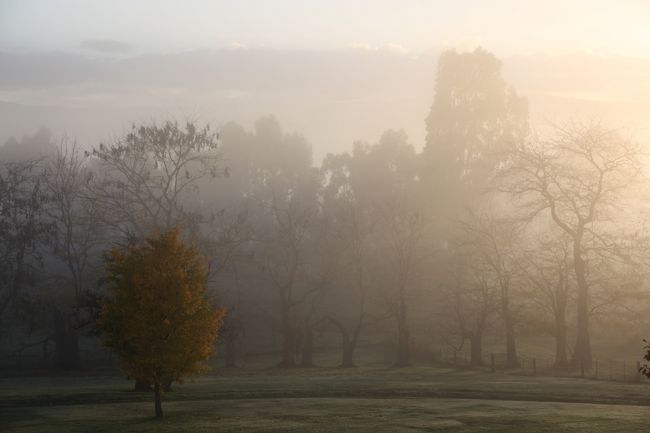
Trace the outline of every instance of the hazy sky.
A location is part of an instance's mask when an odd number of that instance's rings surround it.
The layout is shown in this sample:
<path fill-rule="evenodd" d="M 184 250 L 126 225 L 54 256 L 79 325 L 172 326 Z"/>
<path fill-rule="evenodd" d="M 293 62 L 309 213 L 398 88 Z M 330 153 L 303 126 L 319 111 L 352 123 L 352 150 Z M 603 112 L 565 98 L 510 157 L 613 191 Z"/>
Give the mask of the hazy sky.
<path fill-rule="evenodd" d="M 303 0 L 177 0 L 0 0 L 0 144 L 10 137 L 34 132 L 42 124 L 57 134 L 70 134 L 88 146 L 120 134 L 127 124 L 157 118 L 193 116 L 217 126 L 236 120 L 249 128 L 260 115 L 275 114 L 286 129 L 306 134 L 318 159 L 328 152 L 348 150 L 354 140 L 376 140 L 386 128 L 405 129 L 415 147 L 422 147 L 425 135 L 424 121 L 433 100 L 437 56 L 446 48 L 473 49 L 480 44 L 503 60 L 505 79 L 530 101 L 532 123 L 597 116 L 617 127 L 622 125 L 650 142 L 650 0 L 428 0 Z"/>
<path fill-rule="evenodd" d="M 584 51 L 650 57 L 650 0 L 553 0 L 535 1 L 513 0 L 400 0 L 313 0 L 309 1 L 287 0 L 188 0 L 180 1 L 158 0 L 119 1 L 79 0 L 0 0 L 0 50 L 12 51 L 87 50 L 120 53 L 164 52 L 236 46 L 264 48 L 322 50 L 358 48 L 401 50 L 416 54 L 448 45 L 455 47 L 485 45 L 501 56 L 540 51 L 561 52 Z"/>

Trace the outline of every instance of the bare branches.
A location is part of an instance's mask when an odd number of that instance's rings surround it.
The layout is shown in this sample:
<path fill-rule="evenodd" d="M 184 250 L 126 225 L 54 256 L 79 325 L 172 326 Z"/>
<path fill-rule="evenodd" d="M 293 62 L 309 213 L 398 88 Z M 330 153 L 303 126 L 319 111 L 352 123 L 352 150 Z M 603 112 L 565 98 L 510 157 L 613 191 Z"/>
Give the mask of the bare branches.
<path fill-rule="evenodd" d="M 50 240 L 54 229 L 53 225 L 45 218 L 44 208 L 50 199 L 44 186 L 45 177 L 41 167 L 41 161 L 28 161 L 26 162 L 0 164 L 0 318 L 28 282 L 30 278 L 29 269 L 39 263 L 41 257 L 40 246 Z"/>
<path fill-rule="evenodd" d="M 225 173 L 219 166 L 218 135 L 210 131 L 209 126 L 199 129 L 190 121 L 182 128 L 175 122 L 168 121 L 161 125 L 151 124 L 133 128 L 124 138 L 109 146 L 102 144 L 90 154 L 99 162 L 100 176 L 94 177 L 91 183 L 92 192 L 105 211 L 104 215 L 110 225 L 124 232 L 134 231 L 141 236 L 150 229 L 165 230 L 181 222 L 189 222 L 196 218 L 187 208 L 187 203 L 184 199 L 188 192 L 195 192 L 201 179 L 219 177 Z"/>
<path fill-rule="evenodd" d="M 556 127 L 555 135 L 545 140 L 536 140 L 520 145 L 511 151 L 507 166 L 498 174 L 502 184 L 502 189 L 521 201 L 525 212 L 525 218 L 532 219 L 547 209 L 554 223 L 571 236 L 575 236 L 577 231 L 598 219 L 608 218 L 620 198 L 619 193 L 640 178 L 642 149 L 638 144 L 622 138 L 618 131 L 608 130 L 597 124 Z"/>

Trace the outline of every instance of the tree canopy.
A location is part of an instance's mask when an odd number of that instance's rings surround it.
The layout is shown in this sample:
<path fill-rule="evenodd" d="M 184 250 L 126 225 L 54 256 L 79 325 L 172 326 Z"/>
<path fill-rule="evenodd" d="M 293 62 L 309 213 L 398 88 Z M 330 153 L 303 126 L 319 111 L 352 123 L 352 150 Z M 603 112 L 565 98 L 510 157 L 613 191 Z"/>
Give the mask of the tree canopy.
<path fill-rule="evenodd" d="M 105 337 L 105 343 L 119 355 L 123 371 L 131 378 L 151 384 L 156 396 L 156 416 L 162 417 L 160 395 L 164 384 L 175 381 L 182 381 L 185 376 L 206 370 L 204 361 L 214 353 L 215 342 L 225 313 L 223 309 L 215 309 L 207 297 L 206 286 L 207 270 L 203 260 L 192 246 L 188 246 L 181 240 L 179 229 L 175 228 L 156 236 L 149 237 L 141 244 L 131 246 L 125 249 L 116 248 L 110 251 L 107 267 L 108 278 L 110 282 L 109 297 L 103 304 L 98 324 Z"/>

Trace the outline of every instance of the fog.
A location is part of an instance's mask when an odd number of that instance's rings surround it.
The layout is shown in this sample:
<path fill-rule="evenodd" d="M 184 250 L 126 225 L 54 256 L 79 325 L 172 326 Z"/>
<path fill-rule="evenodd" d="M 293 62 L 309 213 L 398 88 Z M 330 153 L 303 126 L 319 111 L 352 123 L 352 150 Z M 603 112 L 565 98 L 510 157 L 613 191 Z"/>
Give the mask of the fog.
<path fill-rule="evenodd" d="M 130 122 L 169 118 L 193 118 L 219 126 L 233 120 L 249 127 L 260 116 L 274 114 L 288 130 L 302 132 L 313 146 L 318 161 L 328 153 L 345 150 L 356 140 L 376 140 L 385 128 L 404 129 L 418 150 L 423 147 L 425 131 L 423 120 L 433 99 L 435 71 L 439 52 L 415 55 L 360 48 L 335 51 L 302 51 L 232 48 L 228 49 L 192 51 L 170 54 L 153 54 L 122 58 L 98 58 L 90 53 L 0 53 L 0 141 L 32 133 L 41 126 L 47 126 L 57 137 L 65 133 L 78 139 L 80 145 L 89 146 L 119 135 Z M 650 59 L 575 53 L 571 54 L 534 54 L 503 57 L 503 77 L 530 101 L 532 124 L 542 127 L 549 121 L 598 117 L 617 127 L 627 127 L 641 139 L 648 137 L 648 123 Z"/>
<path fill-rule="evenodd" d="M 467 433 L 486 423 L 502 431 L 571 431 L 575 418 L 601 432 L 622 421 L 624 431 L 641 431 L 645 422 L 632 407 L 648 405 L 650 305 L 650 194 L 650 56 L 642 14 L 650 11 L 643 2 L 598 2 L 590 8 L 574 1 L 524 7 L 505 0 L 491 7 L 467 0 L 454 5 L 413 2 L 407 8 L 388 2 L 305 6 L 288 2 L 250 7 L 224 1 L 221 16 L 213 3 L 126 7 L 67 2 L 59 9 L 45 3 L 0 2 L 0 132 L 0 382 L 5 384 L 12 429 L 37 432 L 44 424 L 28 420 L 45 410 L 55 431 L 64 431 L 67 418 L 85 432 L 91 422 L 116 431 L 159 431 L 160 425 L 142 417 L 138 404 L 153 397 L 156 418 L 163 418 L 163 401 L 171 407 L 171 432 L 202 425 L 227 431 L 343 431 L 394 431 L 396 425 L 420 432 L 442 423 Z M 599 419 L 583 407 L 564 403 L 625 405 L 625 414 L 607 410 Z M 380 425 L 361 408 L 383 411 L 395 408 Z M 131 412 L 114 425 L 107 415 L 122 407 Z M 569 418 L 547 418 L 561 408 Z M 336 426 L 325 420 L 339 413 Z"/>

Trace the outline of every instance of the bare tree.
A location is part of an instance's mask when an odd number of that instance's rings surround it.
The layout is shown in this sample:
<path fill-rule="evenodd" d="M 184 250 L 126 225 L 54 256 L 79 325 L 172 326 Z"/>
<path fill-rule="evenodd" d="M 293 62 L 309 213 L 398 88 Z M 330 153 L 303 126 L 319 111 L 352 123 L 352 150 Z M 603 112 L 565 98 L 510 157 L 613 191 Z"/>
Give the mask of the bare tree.
<path fill-rule="evenodd" d="M 347 154 L 342 155 L 329 155 L 323 163 L 323 170 L 328 181 L 323 189 L 323 217 L 327 226 L 327 238 L 325 244 L 332 253 L 340 257 L 334 283 L 335 288 L 330 295 L 331 301 L 328 316 L 329 322 L 335 326 L 341 335 L 342 347 L 341 367 L 354 367 L 354 355 L 363 329 L 368 321 L 368 294 L 372 276 L 370 269 L 373 256 L 373 230 L 378 217 L 357 184 L 353 180 L 355 175 L 351 171 L 354 166 L 354 160 Z"/>
<path fill-rule="evenodd" d="M 31 283 L 35 268 L 40 262 L 42 254 L 40 247 L 51 239 L 54 227 L 46 217 L 44 209 L 49 199 L 45 185 L 45 177 L 39 160 L 26 162 L 4 163 L 0 164 L 0 317 L 3 317 L 18 295 Z"/>
<path fill-rule="evenodd" d="M 591 368 L 592 359 L 589 319 L 590 312 L 589 256 L 592 249 L 587 247 L 599 241 L 612 223 L 621 222 L 626 217 L 617 210 L 625 191 L 639 178 L 642 152 L 638 144 L 622 138 L 619 132 L 592 123 L 585 125 L 570 125 L 566 127 L 557 127 L 553 136 L 546 140 L 538 140 L 521 145 L 512 152 L 508 166 L 502 173 L 506 178 L 504 189 L 518 199 L 529 220 L 545 213 L 572 241 L 572 265 L 577 287 L 577 334 L 572 364 Z"/>
<path fill-rule="evenodd" d="M 54 318 L 55 364 L 62 368 L 77 368 L 81 361 L 76 330 L 92 322 L 92 317 L 85 308 L 90 303 L 88 282 L 93 261 L 100 256 L 102 242 L 99 210 L 94 200 L 89 195 L 86 187 L 91 175 L 85 166 L 85 162 L 76 144 L 69 144 L 65 138 L 57 151 L 48 161 L 46 167 L 47 178 L 46 187 L 51 198 L 46 212 L 56 228 L 56 235 L 53 242 L 54 256 L 62 262 L 67 272 L 63 275 L 57 276 L 58 284 L 72 290 L 74 294 L 72 305 L 52 305 Z"/>
<path fill-rule="evenodd" d="M 296 307 L 304 302 L 314 291 L 305 289 L 303 280 L 307 264 L 305 260 L 305 248 L 310 227 L 315 218 L 314 209 L 309 207 L 305 208 L 297 202 L 290 202 L 282 205 L 275 200 L 268 204 L 268 210 L 271 216 L 271 226 L 264 229 L 264 233 L 258 235 L 258 239 L 261 243 L 259 258 L 262 263 L 262 269 L 277 296 L 279 305 L 282 339 L 282 357 L 280 365 L 284 367 L 293 367 L 295 363 L 297 340 L 297 334 L 295 312 Z"/>
<path fill-rule="evenodd" d="M 393 202 L 380 206 L 381 220 L 381 229 L 384 234 L 386 246 L 385 253 L 390 271 L 390 280 L 393 288 L 387 291 L 387 306 L 397 325 L 397 353 L 396 366 L 409 366 L 411 362 L 410 355 L 410 335 L 408 311 L 409 292 L 417 282 L 418 268 L 422 264 L 423 254 L 423 236 L 426 220 L 418 210 L 410 209 L 402 202 Z"/>
<path fill-rule="evenodd" d="M 370 228 L 362 215 L 363 211 L 352 203 L 348 203 L 348 206 L 343 205 L 339 217 L 334 221 L 333 236 L 340 249 L 341 257 L 337 283 L 347 293 L 339 295 L 339 299 L 350 299 L 350 305 L 353 311 L 340 314 L 343 307 L 339 302 L 335 302 L 333 310 L 329 315 L 329 319 L 340 332 L 342 341 L 342 354 L 341 367 L 354 367 L 354 355 L 363 328 L 367 321 L 368 282 L 369 240 Z"/>
<path fill-rule="evenodd" d="M 551 324 L 550 331 L 555 340 L 555 355 L 554 368 L 560 369 L 565 368 L 569 365 L 567 354 L 567 314 L 573 282 L 570 272 L 572 266 L 571 259 L 571 239 L 565 234 L 561 234 L 560 237 L 544 239 L 537 243 L 536 248 L 521 255 L 520 266 L 525 277 L 531 288 L 530 298 L 536 307 L 550 317 Z"/>
<path fill-rule="evenodd" d="M 450 336 L 456 336 L 460 343 L 454 346 L 455 351 L 461 350 L 467 340 L 470 346 L 470 364 L 476 366 L 483 365 L 483 339 L 490 325 L 497 308 L 498 297 L 493 282 L 488 279 L 490 274 L 489 270 L 482 266 L 481 261 L 472 259 L 472 253 L 461 247 L 447 264 L 448 283 L 443 286 L 442 293 L 445 299 L 442 315 L 445 319 L 442 324 Z"/>
<path fill-rule="evenodd" d="M 479 213 L 468 211 L 465 218 L 459 221 L 462 237 L 461 243 L 474 252 L 472 256 L 481 261 L 483 270 L 487 275 L 480 277 L 494 282 L 499 294 L 500 315 L 502 320 L 505 333 L 506 362 L 509 368 L 516 368 L 519 364 L 516 347 L 516 335 L 515 331 L 516 319 L 514 302 L 518 271 L 515 257 L 516 239 L 518 231 L 515 223 L 511 219 L 499 218 L 489 213 Z"/>
<path fill-rule="evenodd" d="M 125 137 L 110 145 L 102 144 L 91 152 L 98 162 L 95 177 L 90 184 L 94 198 L 101 207 L 105 222 L 124 235 L 142 237 L 152 230 L 163 231 L 180 223 L 192 225 L 200 216 L 190 209 L 187 193 L 196 192 L 200 179 L 215 178 L 227 173 L 219 166 L 218 135 L 210 130 L 209 125 L 201 128 L 190 122 L 181 127 L 177 122 L 167 121 L 160 125 L 154 124 L 134 126 Z"/>
<path fill-rule="evenodd" d="M 237 366 L 237 349 L 245 330 L 244 321 L 245 304 L 242 300 L 242 289 L 240 279 L 241 269 L 251 265 L 253 261 L 251 244 L 254 239 L 253 231 L 247 213 L 243 211 L 232 214 L 225 211 L 220 211 L 212 214 L 210 219 L 203 225 L 204 231 L 199 240 L 201 249 L 210 260 L 209 273 L 209 282 L 211 287 L 215 287 L 219 302 L 226 309 L 226 313 L 220 335 L 219 340 L 224 343 L 226 367 L 233 368 Z"/>

